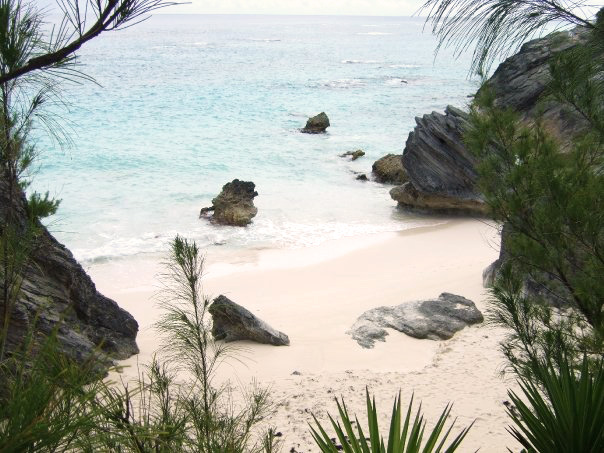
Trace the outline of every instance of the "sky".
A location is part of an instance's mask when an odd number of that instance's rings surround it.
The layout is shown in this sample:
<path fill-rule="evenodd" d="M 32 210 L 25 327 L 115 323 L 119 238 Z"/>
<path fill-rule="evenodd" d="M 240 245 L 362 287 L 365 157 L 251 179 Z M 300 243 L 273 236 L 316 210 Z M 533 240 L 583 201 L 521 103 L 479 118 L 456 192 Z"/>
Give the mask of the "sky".
<path fill-rule="evenodd" d="M 306 14 L 353 15 L 404 16 L 409 16 L 414 14 L 424 2 L 424 0 L 191 0 L 190 4 L 173 7 L 166 11 L 170 13 L 235 14 Z"/>
<path fill-rule="evenodd" d="M 187 0 L 175 0 L 189 3 L 168 8 L 160 11 L 161 13 L 184 14 L 283 14 L 340 15 L 366 15 L 389 16 L 409 16 L 415 14 L 425 0 Z M 56 0 L 35 0 L 53 10 L 56 4 Z"/>

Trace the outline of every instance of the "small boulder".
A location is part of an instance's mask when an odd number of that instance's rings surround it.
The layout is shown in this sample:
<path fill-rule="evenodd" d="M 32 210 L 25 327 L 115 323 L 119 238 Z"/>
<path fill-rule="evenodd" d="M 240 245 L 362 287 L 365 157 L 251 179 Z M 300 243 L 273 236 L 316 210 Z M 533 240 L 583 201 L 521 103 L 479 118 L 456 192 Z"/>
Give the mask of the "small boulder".
<path fill-rule="evenodd" d="M 366 174 L 358 174 L 355 179 L 359 181 L 366 182 L 369 180 Z"/>
<path fill-rule="evenodd" d="M 408 181 L 407 173 L 403 166 L 401 155 L 389 154 L 377 160 L 372 166 L 372 171 L 375 176 L 376 181 L 381 183 L 390 184 L 401 185 Z"/>
<path fill-rule="evenodd" d="M 212 211 L 211 221 L 224 225 L 239 226 L 245 226 L 251 223 L 251 219 L 256 215 L 258 210 L 254 205 L 253 200 L 258 194 L 255 190 L 255 185 L 253 182 L 241 181 L 235 178 L 233 181 L 224 185 L 220 194 L 212 200 L 212 206 L 200 209 L 200 217 L 209 216 Z"/>
<path fill-rule="evenodd" d="M 347 333 L 364 348 L 373 348 L 375 341 L 384 341 L 388 333 L 386 329 L 393 329 L 415 338 L 423 339 L 444 340 L 449 339 L 458 331 L 469 325 L 482 322 L 484 317 L 472 301 L 460 296 L 448 293 L 443 293 L 436 299 L 409 302 L 392 307 L 379 307 L 368 311 L 362 314 Z"/>
<path fill-rule="evenodd" d="M 361 157 L 365 155 L 365 151 L 359 149 L 354 151 L 349 151 L 339 156 L 343 158 L 347 157 L 351 157 L 351 160 L 354 161 Z"/>
<path fill-rule="evenodd" d="M 229 342 L 240 340 L 249 340 L 265 344 L 269 344 L 277 346 L 290 345 L 288 335 L 274 329 L 251 313 L 246 309 L 232 301 L 223 295 L 219 295 L 209 307 L 209 311 L 212 316 L 213 320 L 212 334 L 216 340 L 222 340 Z"/>
<path fill-rule="evenodd" d="M 325 133 L 326 129 L 330 126 L 330 122 L 328 117 L 323 111 L 321 113 L 313 117 L 309 118 L 307 122 L 305 127 L 300 131 L 304 133 L 316 134 L 321 133 Z"/>

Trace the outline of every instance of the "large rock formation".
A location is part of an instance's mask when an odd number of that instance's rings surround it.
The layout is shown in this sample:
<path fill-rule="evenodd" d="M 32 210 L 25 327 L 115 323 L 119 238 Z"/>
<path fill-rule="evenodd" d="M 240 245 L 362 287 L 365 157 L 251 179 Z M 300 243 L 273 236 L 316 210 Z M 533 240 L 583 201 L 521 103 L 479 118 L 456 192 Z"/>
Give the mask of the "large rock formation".
<path fill-rule="evenodd" d="M 465 112 L 448 105 L 444 115 L 434 112 L 421 118 L 416 118 L 417 126 L 409 135 L 402 159 L 403 165 L 410 180 L 401 188 L 391 191 L 391 195 L 401 206 L 427 209 L 437 211 L 464 211 L 481 214 L 486 211 L 486 207 L 476 187 L 478 176 L 475 168 L 477 159 L 465 148 L 462 135 L 468 123 L 468 116 Z"/>
<path fill-rule="evenodd" d="M 384 341 L 388 333 L 386 329 L 393 329 L 415 338 L 423 339 L 444 340 L 452 338 L 453 334 L 469 325 L 482 322 L 484 318 L 473 302 L 463 297 L 443 292 L 437 299 L 404 303 L 393 307 L 379 307 L 368 311 L 362 314 L 347 333 L 364 348 L 373 348 L 375 341 Z"/>
<path fill-rule="evenodd" d="M 416 207 L 435 211 L 460 212 L 482 215 L 486 210 L 481 195 L 476 187 L 476 159 L 467 151 L 462 139 L 462 134 L 467 122 L 467 114 L 449 105 L 443 114 L 435 112 L 416 119 L 417 126 L 409 135 L 402 159 L 403 165 L 409 176 L 407 185 L 390 193 L 401 207 Z M 556 33 L 524 44 L 516 55 L 509 58 L 499 66 L 486 85 L 494 93 L 496 105 L 503 108 L 511 108 L 519 112 L 523 120 L 529 123 L 539 114 L 552 134 L 559 137 L 563 144 L 568 143 L 583 124 L 581 119 L 568 108 L 555 101 L 544 99 L 545 90 L 550 79 L 549 62 L 554 54 L 584 42 L 585 34 L 579 27 L 573 31 Z"/>
<path fill-rule="evenodd" d="M 402 155 L 388 154 L 373 163 L 372 168 L 372 172 L 376 181 L 381 183 L 398 185 L 405 184 L 409 179 L 402 163 Z"/>
<path fill-rule="evenodd" d="M 545 122 L 549 132 L 553 133 L 564 144 L 569 143 L 575 134 L 581 130 L 585 123 L 581 117 L 568 107 L 555 100 L 547 99 L 544 95 L 551 78 L 549 64 L 553 55 L 586 42 L 587 34 L 584 28 L 578 27 L 571 31 L 554 33 L 546 37 L 525 43 L 517 54 L 507 59 L 500 65 L 486 84 L 477 94 L 481 95 L 481 90 L 491 89 L 495 97 L 495 105 L 502 108 L 510 108 L 520 113 L 523 119 L 529 123 L 538 116 Z"/>
<path fill-rule="evenodd" d="M 98 354 L 100 360 L 108 363 L 112 359 L 124 359 L 139 352 L 135 341 L 139 325 L 135 319 L 112 300 L 99 293 L 90 278 L 68 250 L 53 237 L 43 226 L 39 225 L 41 233 L 34 243 L 30 261 L 23 273 L 23 282 L 21 292 L 10 316 L 8 346 L 10 350 L 20 344 L 27 333 L 33 328 L 44 335 L 56 329 L 60 347 L 69 356 L 79 361 L 85 360 L 93 354 Z M 14 216 L 12 222 L 21 233 L 27 228 L 28 222 L 25 197 L 21 189 L 11 189 L 14 196 L 10 197 L 11 187 L 6 177 L 0 174 L 0 229 L 5 228 L 8 216 Z"/>
<path fill-rule="evenodd" d="M 207 215 L 213 210 L 212 221 L 223 225 L 240 226 L 246 226 L 251 222 L 252 218 L 256 216 L 258 210 L 254 205 L 253 200 L 258 194 L 255 190 L 255 185 L 253 182 L 241 181 L 235 178 L 233 181 L 224 185 L 220 194 L 212 200 L 212 207 L 204 208 L 200 210 L 200 217 Z"/>
<path fill-rule="evenodd" d="M 322 112 L 317 115 L 308 119 L 305 127 L 300 132 L 312 134 L 325 133 L 327 128 L 331 125 L 328 116 L 324 113 L 326 112 Z"/>
<path fill-rule="evenodd" d="M 209 311 L 213 318 L 212 334 L 216 340 L 223 340 L 226 342 L 241 340 L 250 340 L 260 343 L 269 344 L 277 346 L 289 345 L 289 339 L 287 335 L 274 329 L 251 313 L 246 309 L 232 301 L 223 295 L 219 295 L 209 307 Z"/>

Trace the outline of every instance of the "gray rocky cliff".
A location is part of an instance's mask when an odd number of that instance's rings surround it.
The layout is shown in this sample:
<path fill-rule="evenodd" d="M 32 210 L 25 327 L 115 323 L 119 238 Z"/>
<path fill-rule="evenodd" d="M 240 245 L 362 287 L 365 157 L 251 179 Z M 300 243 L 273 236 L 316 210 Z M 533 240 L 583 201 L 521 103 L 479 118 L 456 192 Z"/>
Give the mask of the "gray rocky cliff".
<path fill-rule="evenodd" d="M 402 157 L 403 166 L 408 175 L 409 182 L 391 191 L 391 196 L 404 208 L 418 208 L 433 211 L 458 212 L 482 215 L 487 211 L 477 186 L 476 159 L 467 151 L 462 138 L 463 129 L 467 123 L 467 114 L 459 109 L 448 106 L 443 114 L 436 112 L 416 118 L 417 125 L 409 135 Z M 549 63 L 554 54 L 581 44 L 585 39 L 584 31 L 579 28 L 572 31 L 556 33 L 524 44 L 517 54 L 505 60 L 497 69 L 482 89 L 491 89 L 498 107 L 515 109 L 528 124 L 539 116 L 549 131 L 559 138 L 563 146 L 571 140 L 574 134 L 584 126 L 579 116 L 560 103 L 545 98 L 546 88 L 551 79 Z"/>
<path fill-rule="evenodd" d="M 22 290 L 10 318 L 9 339 L 9 350 L 19 344 L 26 333 L 35 325 L 38 332 L 46 334 L 56 329 L 60 346 L 67 355 L 78 361 L 86 360 L 93 354 L 97 354 L 102 362 L 109 363 L 114 359 L 125 359 L 138 352 L 136 341 L 138 325 L 135 319 L 127 312 L 119 307 L 116 302 L 100 294 L 90 278 L 68 249 L 54 238 L 45 227 L 41 226 L 41 233 L 34 243 L 31 259 L 24 272 Z M 13 197 L 9 196 L 10 186 L 6 178 L 0 174 L 0 229 L 5 227 L 11 198 L 17 227 L 23 231 L 27 224 L 26 199 L 20 188 L 13 191 Z"/>

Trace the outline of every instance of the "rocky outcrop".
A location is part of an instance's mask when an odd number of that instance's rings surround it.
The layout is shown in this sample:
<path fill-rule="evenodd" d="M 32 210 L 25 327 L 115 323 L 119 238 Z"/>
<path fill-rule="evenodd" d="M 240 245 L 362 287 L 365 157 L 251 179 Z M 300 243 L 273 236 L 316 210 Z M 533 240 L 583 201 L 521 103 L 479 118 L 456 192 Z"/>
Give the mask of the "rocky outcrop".
<path fill-rule="evenodd" d="M 289 339 L 287 335 L 274 329 L 251 313 L 246 309 L 232 301 L 223 295 L 219 295 L 209 307 L 209 311 L 213 319 L 212 333 L 215 339 L 230 342 L 240 340 L 250 340 L 260 343 L 269 344 L 277 346 L 289 345 Z"/>
<path fill-rule="evenodd" d="M 587 39 L 587 33 L 584 28 L 578 27 L 571 31 L 554 33 L 543 38 L 525 43 L 517 54 L 502 62 L 483 88 L 477 92 L 477 96 L 481 94 L 481 90 L 491 90 L 495 98 L 495 105 L 502 108 L 510 108 L 520 113 L 523 119 L 530 123 L 535 118 L 539 116 L 549 131 L 555 135 L 564 144 L 570 142 L 575 134 L 583 128 L 585 124 L 582 118 L 570 109 L 555 100 L 547 99 L 544 95 L 551 78 L 549 63 L 553 55 L 560 52 L 585 43 Z"/>
<path fill-rule="evenodd" d="M 365 151 L 359 149 L 354 151 L 349 151 L 340 155 L 340 157 L 344 158 L 347 157 L 351 157 L 351 160 L 354 161 L 361 157 L 365 155 Z"/>
<path fill-rule="evenodd" d="M 403 154 L 402 161 L 409 178 L 409 185 L 392 192 L 393 196 L 403 208 L 414 207 L 435 211 L 458 212 L 483 215 L 486 211 L 483 200 L 477 186 L 476 159 L 467 150 L 462 139 L 462 133 L 467 124 L 467 113 L 449 105 L 443 114 L 435 112 L 416 119 L 417 126 L 409 135 Z M 549 62 L 554 54 L 585 42 L 585 32 L 578 28 L 572 31 L 556 33 L 524 44 L 516 55 L 509 58 L 500 65 L 483 89 L 491 89 L 498 107 L 515 109 L 529 125 L 539 114 L 549 131 L 559 138 L 563 144 L 568 143 L 583 126 L 582 120 L 568 108 L 557 102 L 545 98 L 546 88 L 550 79 Z"/>
<path fill-rule="evenodd" d="M 391 307 L 379 307 L 368 311 L 362 314 L 347 333 L 361 346 L 365 348 L 372 348 L 376 341 L 384 341 L 388 333 L 386 329 L 393 329 L 415 338 L 424 339 L 443 340 L 450 339 L 458 331 L 469 325 L 483 322 L 483 316 L 472 301 L 460 296 L 447 293 L 443 293 L 436 299 L 410 302 Z"/>
<path fill-rule="evenodd" d="M 468 114 L 449 105 L 443 114 L 435 112 L 416 119 L 417 126 L 409 135 L 402 158 L 402 163 L 410 181 L 402 187 L 391 191 L 391 195 L 401 206 L 448 212 L 458 211 L 482 214 L 486 211 L 486 206 L 476 186 L 478 178 L 476 170 L 476 158 L 465 148 L 462 135 L 468 124 Z"/>
<path fill-rule="evenodd" d="M 317 115 L 308 119 L 305 127 L 300 132 L 312 134 L 325 133 L 327 128 L 331 125 L 328 116 L 324 113 L 326 112 L 322 112 Z"/>
<path fill-rule="evenodd" d="M 374 162 L 372 166 L 372 172 L 377 182 L 388 184 L 400 185 L 406 183 L 409 179 L 402 163 L 402 155 L 388 154 Z"/>
<path fill-rule="evenodd" d="M 136 341 L 138 325 L 135 319 L 127 312 L 119 307 L 116 302 L 100 294 L 90 278 L 68 249 L 57 241 L 43 226 L 38 224 L 41 233 L 33 242 L 30 262 L 23 271 L 22 289 L 10 317 L 8 346 L 10 350 L 20 345 L 25 335 L 32 329 L 43 335 L 56 330 L 60 348 L 69 356 L 78 361 L 84 361 L 94 354 L 103 362 L 108 363 L 114 359 L 125 359 L 138 352 Z M 5 228 L 8 215 L 22 234 L 29 225 L 25 196 L 20 189 L 12 190 L 13 196 L 9 195 L 11 191 L 7 178 L 0 176 L 0 228 Z"/>
<path fill-rule="evenodd" d="M 224 185 L 220 194 L 212 200 L 212 206 L 200 210 L 200 217 L 208 216 L 213 212 L 210 218 L 213 222 L 224 225 L 239 226 L 245 226 L 251 223 L 252 218 L 256 216 L 258 210 L 254 205 L 253 200 L 258 194 L 255 190 L 255 185 L 253 182 L 241 181 L 235 178 L 233 181 Z"/>

